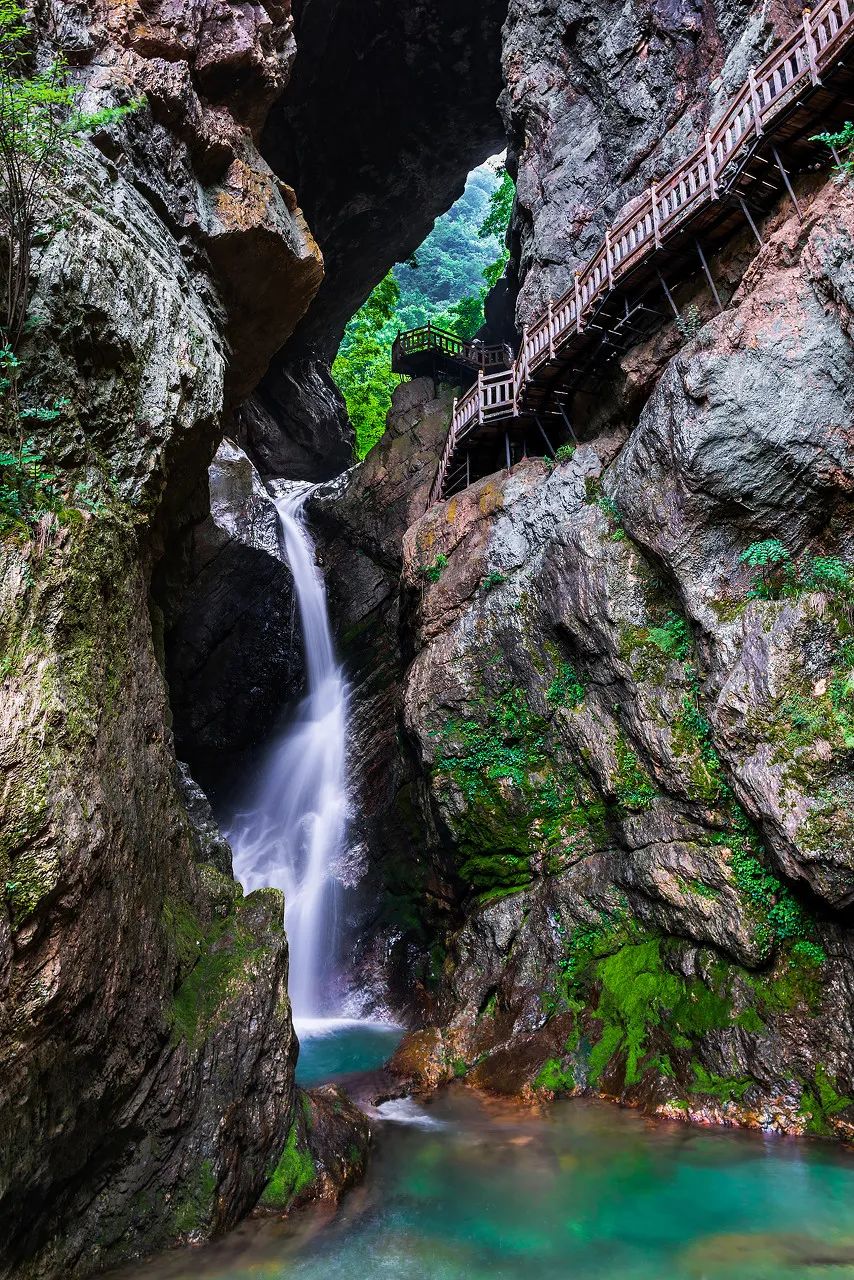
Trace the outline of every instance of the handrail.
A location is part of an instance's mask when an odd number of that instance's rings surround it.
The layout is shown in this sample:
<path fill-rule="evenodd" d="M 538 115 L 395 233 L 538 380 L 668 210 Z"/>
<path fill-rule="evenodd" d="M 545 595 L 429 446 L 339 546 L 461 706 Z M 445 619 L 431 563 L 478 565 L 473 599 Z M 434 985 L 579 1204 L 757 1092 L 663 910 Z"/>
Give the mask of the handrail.
<path fill-rule="evenodd" d="M 806 84 L 820 84 L 820 72 L 831 64 L 854 34 L 854 0 L 823 0 L 814 10 L 804 9 L 802 24 L 755 68 L 715 125 L 704 136 L 702 144 L 666 177 L 629 203 L 586 265 L 574 275 L 572 285 L 524 330 L 519 352 L 508 371 L 480 378 L 459 401 L 455 401 L 449 432 L 429 498 L 429 506 L 440 499 L 448 463 L 460 438 L 478 422 L 518 415 L 521 394 L 532 373 L 583 330 L 593 310 L 638 263 L 661 246 L 663 240 L 726 189 L 725 173 L 737 155 L 746 152 L 771 122 Z"/>

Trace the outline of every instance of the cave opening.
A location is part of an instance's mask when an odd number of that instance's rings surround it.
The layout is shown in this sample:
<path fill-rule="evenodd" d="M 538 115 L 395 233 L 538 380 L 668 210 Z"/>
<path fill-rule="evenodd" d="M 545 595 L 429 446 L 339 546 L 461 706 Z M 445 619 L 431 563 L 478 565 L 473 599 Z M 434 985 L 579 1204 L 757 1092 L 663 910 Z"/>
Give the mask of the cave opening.
<path fill-rule="evenodd" d="M 428 325 L 458 339 L 471 340 L 500 329 L 501 340 L 512 341 L 512 318 L 491 304 L 493 292 L 504 300 L 511 286 L 506 274 L 510 256 L 507 244 L 516 186 L 506 167 L 506 153 L 490 156 L 468 173 L 463 192 L 446 211 L 437 217 L 428 235 L 410 256 L 392 266 L 347 323 L 332 368 L 333 377 L 344 398 L 355 439 L 355 454 L 361 461 L 383 435 L 393 393 L 402 376 L 392 370 L 392 349 L 397 335 Z"/>

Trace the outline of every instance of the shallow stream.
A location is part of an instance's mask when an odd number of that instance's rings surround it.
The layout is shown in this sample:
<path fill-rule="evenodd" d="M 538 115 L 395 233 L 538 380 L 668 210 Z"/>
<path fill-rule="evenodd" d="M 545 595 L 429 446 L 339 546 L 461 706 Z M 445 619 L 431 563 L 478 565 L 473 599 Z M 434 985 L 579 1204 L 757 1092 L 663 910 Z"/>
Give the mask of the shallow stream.
<path fill-rule="evenodd" d="M 211 1246 L 176 1253 L 121 1273 L 122 1280 L 481 1280 L 779 1280 L 854 1280 L 854 1156 L 829 1145 L 723 1130 L 703 1130 L 645 1118 L 603 1103 L 569 1100 L 536 1110 L 483 1100 L 461 1086 L 453 1086 L 428 1103 L 405 1101 L 384 1104 L 366 1183 L 348 1195 L 337 1213 L 310 1209 L 282 1221 L 251 1221 Z M 345 1024 L 321 1037 L 308 1037 L 299 1075 L 307 1082 L 373 1064 L 381 1045 L 364 1024 Z"/>

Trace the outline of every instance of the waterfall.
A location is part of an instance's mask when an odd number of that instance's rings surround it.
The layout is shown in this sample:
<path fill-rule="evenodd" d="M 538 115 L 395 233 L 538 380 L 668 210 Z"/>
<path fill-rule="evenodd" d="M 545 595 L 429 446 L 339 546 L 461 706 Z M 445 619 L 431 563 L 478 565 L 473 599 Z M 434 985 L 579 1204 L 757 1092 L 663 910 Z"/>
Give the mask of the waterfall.
<path fill-rule="evenodd" d="M 285 893 L 285 922 L 290 948 L 290 994 L 295 1014 L 304 1019 L 324 1015 L 325 994 L 335 973 L 335 891 L 334 868 L 343 843 L 347 815 L 345 747 L 346 687 L 333 650 L 324 581 L 315 564 L 314 546 L 304 520 L 304 506 L 310 486 L 276 499 L 283 551 L 292 572 L 303 637 L 308 690 L 297 711 L 273 740 L 246 800 L 228 832 L 233 851 L 235 873 L 247 892 L 272 884 Z"/>

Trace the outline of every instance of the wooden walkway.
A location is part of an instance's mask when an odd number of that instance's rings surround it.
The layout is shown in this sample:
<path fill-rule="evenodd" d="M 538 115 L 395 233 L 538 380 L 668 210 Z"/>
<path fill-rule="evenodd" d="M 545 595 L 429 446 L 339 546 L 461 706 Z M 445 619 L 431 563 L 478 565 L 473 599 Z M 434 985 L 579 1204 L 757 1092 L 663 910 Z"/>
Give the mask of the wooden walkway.
<path fill-rule="evenodd" d="M 430 505 L 474 480 L 469 453 L 476 436 L 504 437 L 507 466 L 511 461 L 509 428 L 523 420 L 533 424 L 549 444 L 543 420 L 563 422 L 563 435 L 572 428 L 567 411 L 571 394 L 603 356 L 614 357 L 661 320 L 661 307 L 648 305 L 648 296 L 654 288 L 678 315 L 663 272 L 675 280 L 702 269 L 717 302 L 721 305 L 708 263 L 711 252 L 746 224 L 760 242 L 757 220 L 786 190 L 798 206 L 789 176 L 818 159 L 810 134 L 831 129 L 854 117 L 854 102 L 848 101 L 854 77 L 843 58 L 854 46 L 854 0 L 824 0 L 813 11 L 805 10 L 799 28 L 754 71 L 695 151 L 678 168 L 631 203 L 584 268 L 575 273 L 571 287 L 524 329 L 518 356 L 503 368 L 498 348 L 477 347 L 438 331 L 417 330 L 399 336 L 395 346 L 397 371 L 415 373 L 411 359 L 433 342 L 460 344 L 452 357 L 477 373 L 476 381 L 456 404 L 429 500 Z"/>

